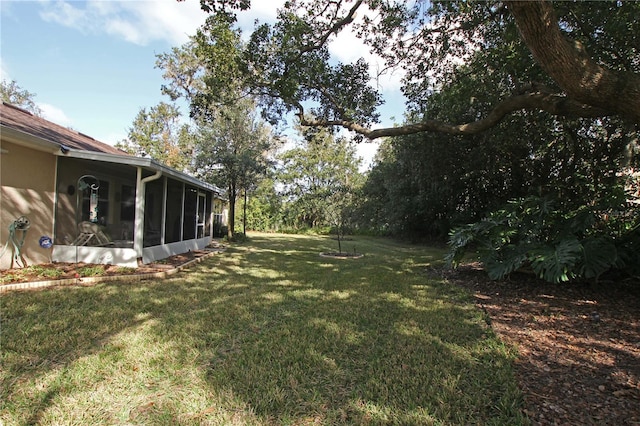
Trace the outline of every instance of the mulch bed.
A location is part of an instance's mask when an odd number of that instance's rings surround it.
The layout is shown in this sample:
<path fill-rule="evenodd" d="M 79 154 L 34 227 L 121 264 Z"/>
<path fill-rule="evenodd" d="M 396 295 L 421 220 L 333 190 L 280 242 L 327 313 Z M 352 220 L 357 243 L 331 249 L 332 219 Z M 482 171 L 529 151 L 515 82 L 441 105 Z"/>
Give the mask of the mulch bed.
<path fill-rule="evenodd" d="M 511 281 L 491 281 L 477 264 L 468 264 L 454 271 L 444 270 L 440 272 L 451 283 L 471 290 L 479 307 L 484 310 L 493 329 L 504 341 L 517 347 L 520 354 L 515 364 L 519 384 L 524 396 L 524 411 L 534 425 L 558 425 L 577 424 L 640 425 L 640 281 L 602 282 L 595 284 L 550 284 L 524 274 L 512 277 Z"/>
<path fill-rule="evenodd" d="M 72 278 L 87 277 L 81 273 L 84 270 L 90 269 L 95 272 L 94 276 L 131 275 L 155 273 L 170 270 L 210 253 L 210 250 L 194 250 L 185 253 L 174 255 L 156 262 L 142 265 L 137 268 L 124 268 L 114 265 L 95 264 L 85 263 L 50 263 L 37 265 L 39 269 L 56 269 L 59 275 L 54 278 L 48 278 L 36 273 L 26 273 L 30 269 L 17 268 L 0 271 L 0 274 L 5 277 L 10 275 L 16 279 L 6 280 L 4 284 L 66 279 Z"/>

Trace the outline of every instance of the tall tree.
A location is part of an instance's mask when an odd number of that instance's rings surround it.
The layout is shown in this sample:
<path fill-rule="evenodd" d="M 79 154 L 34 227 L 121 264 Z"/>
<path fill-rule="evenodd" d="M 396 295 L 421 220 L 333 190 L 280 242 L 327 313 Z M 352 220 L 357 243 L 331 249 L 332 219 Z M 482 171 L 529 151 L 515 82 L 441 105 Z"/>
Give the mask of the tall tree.
<path fill-rule="evenodd" d="M 303 125 L 326 126 L 341 126 L 368 138 L 403 135 L 431 131 L 459 134 L 475 134 L 495 126 L 507 115 L 517 111 L 544 111 L 558 117 L 598 117 L 617 116 L 637 125 L 640 121 L 640 61 L 638 55 L 637 35 L 640 31 L 640 2 L 561 2 L 554 4 L 546 0 L 501 2 L 437 1 L 398 2 L 390 0 L 365 0 L 328 2 L 316 0 L 294 0 L 285 3 L 274 25 L 263 24 L 256 28 L 241 53 L 233 56 L 244 76 L 243 84 L 262 100 L 275 119 L 285 111 L 294 111 Z M 370 83 L 369 67 L 361 60 L 351 64 L 343 64 L 331 59 L 326 44 L 346 28 L 352 28 L 372 50 L 385 58 L 390 69 L 403 69 L 406 75 L 404 90 L 411 103 L 423 98 L 450 78 L 460 61 L 473 56 L 487 45 L 515 46 L 514 53 L 540 71 L 542 81 L 529 81 L 513 70 L 509 89 L 495 92 L 496 101 L 485 105 L 471 120 L 458 124 L 428 117 L 394 128 L 370 129 L 377 120 L 376 108 L 381 102 L 381 96 Z M 231 9 L 246 9 L 250 2 L 246 0 L 201 0 L 203 9 L 231 16 Z M 217 69 L 218 81 L 224 81 L 224 69 L 230 65 L 211 62 L 210 66 Z M 496 88 L 485 87 L 476 94 L 477 99 Z M 310 103 L 314 105 L 309 111 L 304 110 Z"/>
<path fill-rule="evenodd" d="M 304 138 L 299 145 L 282 153 L 279 158 L 281 163 L 278 179 L 282 195 L 286 201 L 291 224 L 295 227 L 315 227 L 341 224 L 343 209 L 348 204 L 346 202 L 359 180 L 359 162 L 354 145 L 324 129 L 302 129 Z"/>
<path fill-rule="evenodd" d="M 235 231 L 236 201 L 241 190 L 246 190 L 254 187 L 261 175 L 265 172 L 268 162 L 267 155 L 272 145 L 271 133 L 267 125 L 257 117 L 253 103 L 245 100 L 232 106 L 218 108 L 215 112 L 210 109 L 207 118 L 198 120 L 195 150 L 195 173 L 201 178 L 214 184 L 227 188 L 227 195 L 229 199 L 228 238 L 233 238 Z"/>
<path fill-rule="evenodd" d="M 526 261 L 547 279 L 558 280 L 572 276 L 597 277 L 610 267 L 637 265 L 639 217 L 635 199 L 625 194 L 624 178 L 632 176 L 621 167 L 635 164 L 640 124 L 640 92 L 639 3 L 620 1 L 595 2 L 534 0 L 530 1 L 431 1 L 399 2 L 392 0 L 290 0 L 280 10 L 275 25 L 257 25 L 247 44 L 225 55 L 242 74 L 240 87 L 260 99 L 269 118 L 277 121 L 287 112 L 294 112 L 302 125 L 320 127 L 340 126 L 367 138 L 402 136 L 391 143 L 392 161 L 376 175 L 377 183 L 387 184 L 381 196 L 387 196 L 387 212 L 397 211 L 396 221 L 412 225 L 429 223 L 435 212 L 448 220 L 464 211 L 476 215 L 496 209 L 508 197 L 520 194 L 514 208 L 502 208 L 487 218 L 498 222 L 490 248 L 501 276 Z M 382 98 L 371 82 L 368 65 L 361 59 L 347 65 L 330 57 L 328 43 L 346 29 L 352 29 L 377 54 L 386 60 L 387 69 L 403 71 L 403 92 L 408 100 L 407 123 L 391 128 L 373 129 Z M 250 7 L 247 0 L 201 0 L 204 9 L 234 23 L 233 10 Z M 217 85 L 224 81 L 229 62 L 210 61 L 208 67 Z M 481 233 L 489 229 L 481 221 L 474 229 Z M 470 240 L 464 227 L 459 235 L 462 242 Z M 521 226 L 536 215 L 536 226 Z M 441 210 L 432 209 L 431 200 L 437 200 Z M 532 252 L 526 246 L 535 241 Z"/>
<path fill-rule="evenodd" d="M 215 14 L 207 19 L 208 33 L 200 31 L 185 44 L 157 57 L 156 67 L 163 69 L 163 76 L 169 82 L 161 89 L 174 100 L 182 98 L 189 102 L 191 116 L 197 129 L 195 135 L 195 173 L 202 178 L 227 189 L 230 207 L 229 216 L 228 237 L 232 238 L 235 232 L 236 201 L 240 193 L 244 191 L 246 207 L 247 192 L 255 189 L 269 162 L 267 157 L 274 141 L 269 127 L 257 117 L 255 104 L 250 97 L 243 96 L 237 83 L 239 74 L 233 55 L 240 50 L 242 43 L 239 32 L 233 29 L 231 15 Z M 210 62 L 216 62 L 224 71 L 225 80 L 219 82 L 210 72 Z"/>
<path fill-rule="evenodd" d="M 15 80 L 8 81 L 3 79 L 0 85 L 0 94 L 3 102 L 6 102 L 24 109 L 32 113 L 37 116 L 42 116 L 42 111 L 36 104 L 34 99 L 36 95 L 25 89 L 22 89 Z"/>
<path fill-rule="evenodd" d="M 283 200 L 277 190 L 277 184 L 274 178 L 274 168 L 268 168 L 266 177 L 260 181 L 248 200 L 246 212 L 246 225 L 248 229 L 262 231 L 276 231 L 280 230 L 284 222 L 282 213 L 283 211 Z"/>
<path fill-rule="evenodd" d="M 188 124 L 180 124 L 181 116 L 179 110 L 175 105 L 162 102 L 150 109 L 141 108 L 128 132 L 128 138 L 117 143 L 117 147 L 131 154 L 141 156 L 148 156 L 170 167 L 183 171 L 190 167 L 192 145 L 193 143 L 192 137 Z"/>
<path fill-rule="evenodd" d="M 170 53 L 164 53 L 156 55 L 156 68 L 163 69 L 163 78 L 168 82 L 161 89 L 162 93 L 168 96 L 174 101 L 183 98 L 189 101 L 193 99 L 201 92 L 205 90 L 205 86 L 203 78 L 204 74 L 204 69 L 203 64 L 196 51 L 197 45 L 192 37 L 188 42 L 181 46 L 172 48 Z"/>

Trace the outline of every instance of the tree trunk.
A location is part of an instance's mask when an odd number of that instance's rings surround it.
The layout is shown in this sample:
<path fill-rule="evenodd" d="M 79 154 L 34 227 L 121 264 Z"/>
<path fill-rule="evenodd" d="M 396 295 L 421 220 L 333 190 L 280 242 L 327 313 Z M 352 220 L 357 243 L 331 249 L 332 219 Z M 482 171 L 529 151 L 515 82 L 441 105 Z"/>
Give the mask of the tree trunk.
<path fill-rule="evenodd" d="M 243 232 L 246 237 L 246 222 L 247 202 L 247 192 L 245 188 L 244 190 L 244 194 L 243 213 Z"/>
<path fill-rule="evenodd" d="M 550 2 L 543 0 L 534 1 L 512 1 L 507 3 L 508 8 L 515 19 L 523 40 L 533 55 L 536 61 L 571 99 L 627 118 L 636 123 L 640 123 L 640 75 L 628 72 L 616 71 L 603 67 L 591 58 L 579 42 L 567 39 L 562 33 L 553 7 Z"/>
<path fill-rule="evenodd" d="M 228 224 L 227 237 L 230 241 L 233 238 L 235 225 L 235 212 L 236 192 L 236 188 L 234 183 L 230 183 L 228 188 L 229 200 L 229 213 Z"/>

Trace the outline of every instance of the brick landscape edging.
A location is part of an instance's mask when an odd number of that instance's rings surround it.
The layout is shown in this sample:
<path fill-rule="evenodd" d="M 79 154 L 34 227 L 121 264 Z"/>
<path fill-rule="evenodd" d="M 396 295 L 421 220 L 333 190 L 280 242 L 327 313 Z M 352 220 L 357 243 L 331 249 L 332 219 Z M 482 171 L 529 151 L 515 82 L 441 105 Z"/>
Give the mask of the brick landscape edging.
<path fill-rule="evenodd" d="M 64 286 L 75 285 L 94 284 L 104 282 L 119 280 L 126 280 L 139 281 L 149 279 L 162 279 L 172 275 L 189 266 L 196 264 L 213 255 L 224 252 L 226 249 L 212 250 L 208 253 L 169 270 L 153 273 L 131 274 L 72 278 L 53 280 L 15 283 L 0 285 L 0 293 L 16 290 L 21 290 L 43 288 L 55 286 Z"/>

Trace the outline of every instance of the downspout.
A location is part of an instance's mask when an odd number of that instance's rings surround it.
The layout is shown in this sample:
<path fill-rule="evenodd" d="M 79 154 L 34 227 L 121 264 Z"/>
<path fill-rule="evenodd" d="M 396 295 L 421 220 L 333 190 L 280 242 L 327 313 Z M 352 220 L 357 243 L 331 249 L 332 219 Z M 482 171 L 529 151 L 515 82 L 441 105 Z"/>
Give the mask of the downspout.
<path fill-rule="evenodd" d="M 143 252 L 144 219 L 145 205 L 145 189 L 148 182 L 159 179 L 162 175 L 162 171 L 158 170 L 155 174 L 144 178 L 142 178 L 142 168 L 138 166 L 137 171 L 136 198 L 135 203 L 135 213 L 134 236 L 134 248 L 139 265 L 142 262 Z"/>

